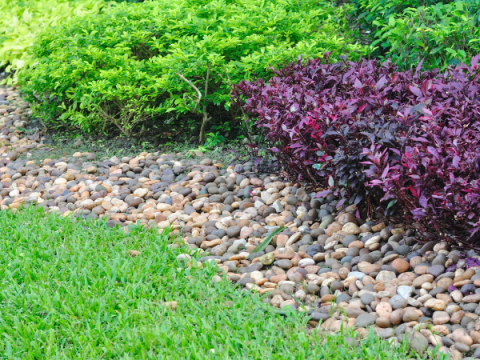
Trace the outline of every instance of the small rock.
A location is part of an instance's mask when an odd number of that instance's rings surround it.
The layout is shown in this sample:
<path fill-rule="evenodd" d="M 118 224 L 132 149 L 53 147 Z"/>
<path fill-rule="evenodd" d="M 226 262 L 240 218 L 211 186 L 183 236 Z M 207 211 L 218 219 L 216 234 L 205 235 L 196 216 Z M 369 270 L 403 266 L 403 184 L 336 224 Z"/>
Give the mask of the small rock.
<path fill-rule="evenodd" d="M 370 314 L 361 314 L 356 318 L 355 325 L 357 327 L 366 327 L 374 324 L 376 319 L 375 316 L 374 316 Z"/>
<path fill-rule="evenodd" d="M 389 301 L 389 303 L 392 307 L 394 309 L 399 309 L 404 308 L 406 307 L 408 303 L 406 299 L 399 295 L 394 295 Z"/>
<path fill-rule="evenodd" d="M 410 348 L 411 349 L 416 352 L 422 354 L 427 349 L 428 343 L 427 339 L 420 333 L 420 332 L 416 331 L 414 332 L 409 334 L 407 337 L 408 344 Z"/>

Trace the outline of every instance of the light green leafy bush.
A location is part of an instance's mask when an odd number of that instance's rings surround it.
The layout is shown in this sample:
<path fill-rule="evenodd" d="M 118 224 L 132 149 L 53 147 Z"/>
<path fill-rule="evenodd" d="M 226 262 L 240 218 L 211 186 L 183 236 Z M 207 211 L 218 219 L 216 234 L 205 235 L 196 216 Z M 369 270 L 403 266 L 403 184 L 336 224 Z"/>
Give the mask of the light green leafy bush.
<path fill-rule="evenodd" d="M 202 143 L 205 138 L 206 125 L 214 113 L 223 108 L 231 121 L 236 115 L 230 107 L 231 84 L 254 77 L 265 77 L 271 75 L 271 66 L 276 68 L 301 56 L 305 58 L 319 56 L 326 51 L 332 51 L 334 58 L 348 51 L 352 60 L 366 54 L 366 48 L 351 42 L 352 36 L 345 18 L 346 9 L 324 0 L 177 0 L 159 0 L 140 4 L 119 5 L 100 15 L 74 20 L 65 25 L 43 33 L 34 46 L 32 55 L 36 65 L 23 73 L 20 79 L 23 93 L 34 104 L 37 114 L 47 121 L 72 124 L 88 131 L 115 127 L 124 134 L 130 136 L 150 129 L 149 124 L 171 123 L 183 114 L 194 113 L 198 123 L 194 127 Z"/>
<path fill-rule="evenodd" d="M 32 45 L 36 37 L 41 30 L 47 27 L 53 27 L 74 17 L 82 17 L 88 14 L 98 14 L 107 4 L 102 0 L 0 0 L 0 68 L 5 67 L 7 71 L 14 70 L 18 70 L 30 66 L 33 60 L 28 57 L 28 50 Z"/>

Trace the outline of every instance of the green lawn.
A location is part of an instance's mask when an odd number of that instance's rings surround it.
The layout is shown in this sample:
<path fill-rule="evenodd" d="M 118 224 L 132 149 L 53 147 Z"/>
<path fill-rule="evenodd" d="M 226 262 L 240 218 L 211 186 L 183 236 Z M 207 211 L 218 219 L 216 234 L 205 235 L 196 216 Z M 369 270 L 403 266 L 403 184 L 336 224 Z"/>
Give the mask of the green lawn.
<path fill-rule="evenodd" d="M 284 316 L 276 314 L 258 298 L 233 289 L 227 280 L 213 285 L 211 278 L 216 272 L 212 265 L 199 269 L 182 269 L 175 257 L 182 251 L 167 246 L 171 237 L 166 233 L 161 235 L 135 227 L 127 236 L 121 229 L 109 229 L 105 223 L 81 222 L 52 215 L 45 215 L 37 209 L 31 208 L 15 214 L 9 211 L 0 211 L 0 359 L 282 359 L 405 359 L 410 357 L 405 344 L 394 350 L 387 343 L 370 338 L 359 347 L 348 347 L 341 336 L 320 337 L 306 332 L 306 318 L 295 314 Z M 176 312 L 161 305 L 167 301 L 178 301 Z M 128 255 L 128 250 L 139 250 L 142 254 L 134 258 Z"/>

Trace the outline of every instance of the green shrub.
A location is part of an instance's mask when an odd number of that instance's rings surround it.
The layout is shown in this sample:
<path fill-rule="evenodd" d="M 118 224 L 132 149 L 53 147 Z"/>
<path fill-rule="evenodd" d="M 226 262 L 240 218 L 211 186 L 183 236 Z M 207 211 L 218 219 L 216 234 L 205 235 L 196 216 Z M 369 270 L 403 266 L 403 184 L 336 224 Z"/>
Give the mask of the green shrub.
<path fill-rule="evenodd" d="M 390 58 L 402 69 L 414 68 L 424 58 L 424 67 L 428 69 L 436 68 L 445 69 L 448 65 L 463 62 L 468 62 L 471 57 L 480 53 L 480 32 L 478 26 L 480 11 L 480 0 L 441 1 L 435 0 L 355 0 L 357 19 L 372 30 L 375 38 L 371 45 L 371 49 L 377 46 L 377 51 L 373 53 L 382 60 Z"/>
<path fill-rule="evenodd" d="M 316 57 L 330 50 L 335 57 L 348 51 L 353 59 L 366 54 L 366 48 L 351 42 L 352 34 L 345 20 L 345 8 L 336 6 L 325 0 L 306 0 L 302 1 L 274 0 L 266 2 L 262 0 L 159 0 L 140 4 L 121 4 L 100 15 L 74 20 L 63 26 L 44 32 L 37 41 L 32 54 L 36 65 L 23 73 L 20 79 L 22 90 L 28 100 L 32 102 L 38 115 L 48 122 L 73 124 L 87 131 L 116 128 L 127 136 L 142 132 L 153 120 L 157 126 L 174 121 L 183 114 L 194 113 L 202 123 L 195 127 L 201 142 L 205 139 L 205 125 L 217 109 L 225 108 L 229 112 L 229 120 L 236 114 L 230 109 L 231 84 L 254 77 L 265 77 L 271 74 L 270 66 L 278 67 L 299 57 Z"/>
<path fill-rule="evenodd" d="M 398 16 L 402 14 L 404 10 L 409 8 L 428 7 L 441 2 L 447 3 L 452 0 L 447 0 L 443 1 L 439 0 L 351 0 L 352 3 L 356 12 L 356 19 L 370 25 L 375 21 L 382 24 L 388 21 L 390 15 Z"/>
<path fill-rule="evenodd" d="M 478 26 L 478 13 L 480 9 L 480 1 L 470 3 L 461 1 L 448 4 L 440 4 L 430 7 L 420 7 L 416 9 L 406 9 L 401 16 L 390 15 L 387 22 L 373 21 L 379 27 L 376 35 L 379 39 L 373 44 L 378 43 L 386 51 L 384 56 L 389 57 L 402 68 L 411 68 L 425 57 L 424 67 L 429 68 L 446 68 L 449 64 L 466 63 L 474 56 L 480 53 L 480 30 Z"/>
<path fill-rule="evenodd" d="M 46 27 L 55 26 L 65 21 L 77 16 L 81 17 L 86 15 L 99 13 L 107 4 L 102 0 L 0 0 L 0 69 L 6 67 L 6 71 L 18 70 L 29 66 L 32 61 L 27 55 L 27 51 L 31 46 L 39 32 Z"/>

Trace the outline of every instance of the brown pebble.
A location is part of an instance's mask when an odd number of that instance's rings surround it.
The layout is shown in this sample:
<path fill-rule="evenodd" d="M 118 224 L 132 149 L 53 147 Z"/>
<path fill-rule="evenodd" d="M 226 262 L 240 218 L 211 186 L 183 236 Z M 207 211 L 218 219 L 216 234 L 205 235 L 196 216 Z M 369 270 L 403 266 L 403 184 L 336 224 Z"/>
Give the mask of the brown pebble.
<path fill-rule="evenodd" d="M 464 280 L 468 280 L 475 274 L 475 270 L 471 268 L 471 269 L 466 270 L 464 273 L 459 275 L 454 278 L 453 282 L 456 283 Z"/>
<path fill-rule="evenodd" d="M 390 316 L 390 320 L 393 325 L 399 325 L 402 321 L 403 319 L 404 309 L 398 309 L 394 311 L 393 311 Z"/>
<path fill-rule="evenodd" d="M 385 317 L 378 317 L 376 320 L 376 325 L 382 328 L 388 328 L 392 327 L 392 324 L 389 318 Z"/>
<path fill-rule="evenodd" d="M 429 266 L 425 265 L 419 265 L 414 268 L 414 272 L 418 275 L 424 275 L 428 272 Z"/>
<path fill-rule="evenodd" d="M 176 311 L 178 305 L 177 301 L 171 301 L 169 302 L 165 302 L 164 305 L 165 307 L 170 309 L 174 311 Z"/>
<path fill-rule="evenodd" d="M 141 252 L 136 250 L 132 250 L 128 251 L 128 253 L 131 257 L 135 257 L 141 254 Z"/>
<path fill-rule="evenodd" d="M 410 266 L 409 262 L 403 259 L 397 258 L 399 259 L 395 259 L 391 264 L 391 265 L 398 273 L 402 273 L 406 272 L 409 268 Z"/>
<path fill-rule="evenodd" d="M 287 275 L 285 274 L 281 274 L 279 275 L 275 275 L 271 277 L 269 281 L 275 283 L 279 283 L 281 281 L 286 281 L 287 279 Z"/>
<path fill-rule="evenodd" d="M 364 243 L 361 241 L 358 240 L 356 241 L 351 242 L 348 246 L 348 248 L 356 248 L 360 249 L 364 248 Z"/>

